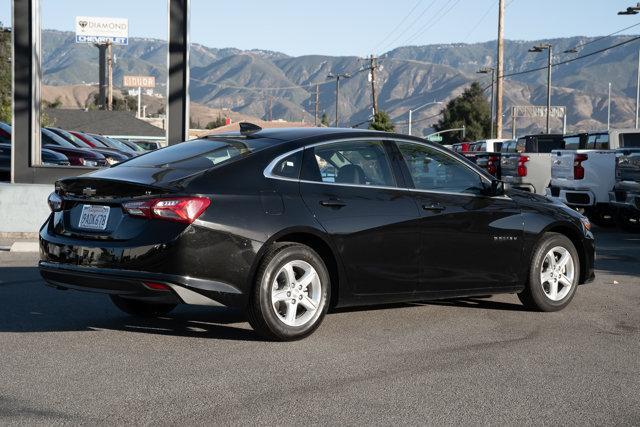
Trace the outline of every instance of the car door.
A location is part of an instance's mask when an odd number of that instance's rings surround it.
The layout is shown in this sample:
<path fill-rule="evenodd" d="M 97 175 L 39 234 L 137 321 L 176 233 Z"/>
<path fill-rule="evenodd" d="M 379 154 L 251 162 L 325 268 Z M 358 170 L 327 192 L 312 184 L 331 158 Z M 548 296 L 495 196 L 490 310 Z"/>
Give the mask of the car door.
<path fill-rule="evenodd" d="M 415 202 L 421 212 L 420 227 L 421 242 L 420 265 L 420 292 L 457 292 L 461 290 L 477 290 L 487 288 L 511 287 L 517 284 L 523 245 L 522 241 L 523 227 L 521 213 L 516 203 L 507 196 L 487 197 L 486 185 L 491 182 L 465 162 L 433 146 L 414 142 L 396 141 L 396 146 L 403 161 L 401 165 Z"/>
<path fill-rule="evenodd" d="M 379 140 L 348 140 L 317 145 L 305 148 L 300 188 L 304 202 L 322 226 L 331 237 L 344 265 L 351 294 L 362 295 L 396 294 L 413 292 L 417 289 L 419 266 L 418 259 L 420 242 L 418 229 L 419 213 L 409 192 L 403 188 L 402 177 L 397 162 L 392 162 L 388 151 L 390 144 Z"/>

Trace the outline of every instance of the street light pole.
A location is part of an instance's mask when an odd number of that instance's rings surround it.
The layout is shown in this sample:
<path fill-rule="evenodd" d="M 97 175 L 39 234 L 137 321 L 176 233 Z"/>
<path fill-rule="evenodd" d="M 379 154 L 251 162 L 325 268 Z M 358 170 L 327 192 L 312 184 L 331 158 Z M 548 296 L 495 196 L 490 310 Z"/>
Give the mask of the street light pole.
<path fill-rule="evenodd" d="M 547 100 L 546 123 L 546 133 L 549 134 L 550 132 L 550 121 L 551 99 L 551 72 L 552 50 L 552 44 L 541 44 L 529 49 L 529 52 L 541 52 L 546 49 L 548 54 L 547 79 Z"/>
<path fill-rule="evenodd" d="M 340 90 L 339 82 L 341 78 L 350 78 L 352 74 L 344 73 L 335 73 L 337 74 L 330 73 L 327 77 L 327 79 L 335 79 L 336 81 L 336 89 L 335 122 L 335 127 L 339 127 L 339 88 Z"/>
<path fill-rule="evenodd" d="M 495 68 L 491 67 L 486 67 L 480 70 L 476 73 L 482 74 L 486 74 L 491 73 L 491 123 L 490 138 L 494 138 L 494 127 L 495 107 L 494 94 L 495 72 Z"/>
<path fill-rule="evenodd" d="M 422 105 L 414 109 L 409 109 L 409 116 L 408 123 L 409 127 L 408 132 L 409 135 L 412 135 L 412 116 L 413 112 L 415 112 L 421 109 L 431 105 L 435 105 L 442 104 L 442 101 L 434 101 Z"/>

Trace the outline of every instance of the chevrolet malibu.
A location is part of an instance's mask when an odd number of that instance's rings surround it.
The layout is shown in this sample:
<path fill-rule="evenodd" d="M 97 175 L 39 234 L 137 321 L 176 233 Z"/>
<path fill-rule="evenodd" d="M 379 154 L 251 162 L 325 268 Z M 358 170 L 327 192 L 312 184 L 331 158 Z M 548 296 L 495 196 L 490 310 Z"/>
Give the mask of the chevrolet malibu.
<path fill-rule="evenodd" d="M 566 307 L 574 296 L 578 285 L 593 280 L 594 244 L 589 221 L 577 212 L 537 195 L 508 189 L 461 156 L 435 144 L 411 136 L 350 129 L 265 129 L 242 123 L 241 133 L 212 136 L 167 147 L 83 176 L 59 180 L 48 200 L 52 213 L 40 230 L 40 273 L 52 287 L 105 293 L 122 311 L 135 316 L 160 316 L 182 303 L 244 309 L 253 328 L 268 339 L 289 340 L 305 337 L 318 327 L 329 308 L 507 293 L 516 293 L 523 304 L 532 310 L 555 311 Z"/>

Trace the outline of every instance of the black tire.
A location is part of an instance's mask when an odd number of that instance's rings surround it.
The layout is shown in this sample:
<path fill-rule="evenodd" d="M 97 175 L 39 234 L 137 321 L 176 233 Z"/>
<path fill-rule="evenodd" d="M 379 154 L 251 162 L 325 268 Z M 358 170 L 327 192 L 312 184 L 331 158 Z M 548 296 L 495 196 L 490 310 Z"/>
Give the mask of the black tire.
<path fill-rule="evenodd" d="M 556 233 L 545 233 L 536 246 L 533 251 L 527 286 L 518 296 L 523 305 L 530 310 L 549 312 L 558 311 L 567 306 L 574 297 L 579 282 L 580 274 L 580 260 L 576 249 L 572 242 L 564 235 Z M 541 280 L 540 276 L 547 253 L 558 246 L 567 250 L 570 254 L 574 264 L 574 275 L 572 283 L 567 294 L 562 299 L 555 301 L 548 296 Z"/>
<path fill-rule="evenodd" d="M 314 250 L 305 245 L 294 243 L 285 243 L 274 246 L 265 256 L 256 275 L 254 286 L 247 311 L 249 322 L 255 331 L 267 339 L 279 341 L 287 341 L 301 339 L 312 333 L 321 323 L 329 307 L 331 285 L 329 273 L 323 260 Z M 318 297 L 319 301 L 316 309 L 306 323 L 297 326 L 287 325 L 277 314 L 272 301 L 273 283 L 279 278 L 278 274 L 283 267 L 291 261 L 302 261 L 311 265 L 317 274 L 319 281 Z M 303 306 L 303 309 L 295 308 L 305 314 L 306 310 Z"/>
<path fill-rule="evenodd" d="M 117 295 L 110 295 L 110 297 L 115 306 L 119 308 L 122 311 L 130 315 L 138 317 L 157 317 L 168 313 L 176 307 L 176 304 L 155 303 L 121 297 Z"/>
<path fill-rule="evenodd" d="M 620 209 L 616 216 L 616 222 L 619 228 L 625 231 L 636 233 L 640 232 L 640 211 L 636 210 L 628 209 Z"/>

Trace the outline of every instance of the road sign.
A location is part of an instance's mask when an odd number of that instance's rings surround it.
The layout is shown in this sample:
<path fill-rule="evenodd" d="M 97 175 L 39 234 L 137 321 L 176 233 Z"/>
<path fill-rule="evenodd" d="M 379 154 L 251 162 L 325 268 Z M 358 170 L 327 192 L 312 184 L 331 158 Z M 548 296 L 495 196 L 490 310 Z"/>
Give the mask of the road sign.
<path fill-rule="evenodd" d="M 441 142 L 443 141 L 443 137 L 440 135 L 430 135 L 427 137 L 428 141 L 433 142 Z"/>
<path fill-rule="evenodd" d="M 128 87 L 151 88 L 155 88 L 156 84 L 155 83 L 155 76 L 139 76 L 125 75 L 123 78 L 123 86 Z"/>
<path fill-rule="evenodd" d="M 128 45 L 128 19 L 124 18 L 94 17 L 78 16 L 75 19 L 75 25 L 76 43 L 82 43 L 101 44 L 108 43 L 120 45 Z"/>

